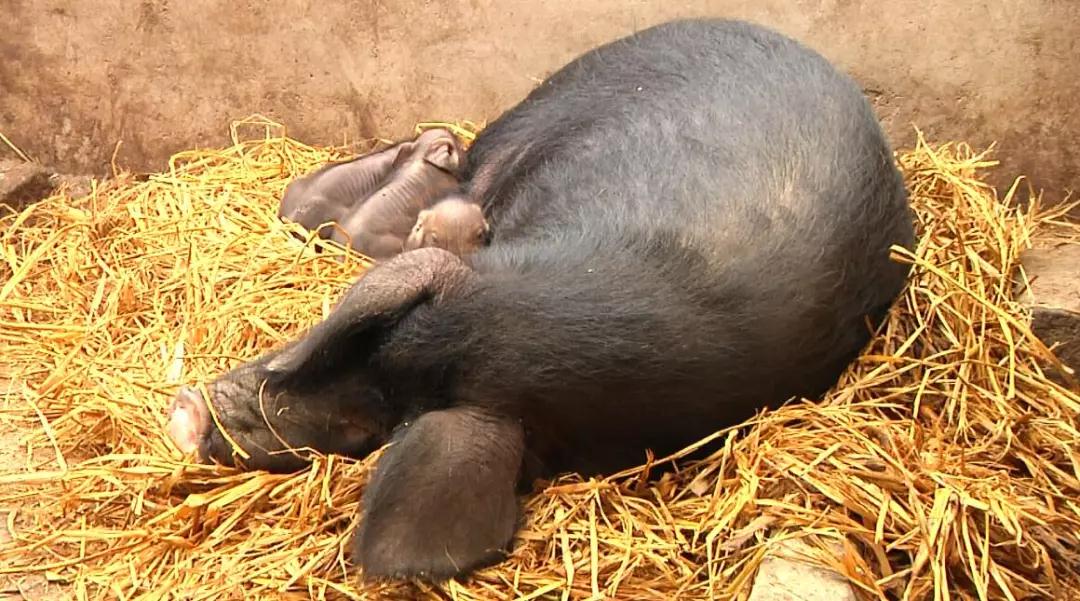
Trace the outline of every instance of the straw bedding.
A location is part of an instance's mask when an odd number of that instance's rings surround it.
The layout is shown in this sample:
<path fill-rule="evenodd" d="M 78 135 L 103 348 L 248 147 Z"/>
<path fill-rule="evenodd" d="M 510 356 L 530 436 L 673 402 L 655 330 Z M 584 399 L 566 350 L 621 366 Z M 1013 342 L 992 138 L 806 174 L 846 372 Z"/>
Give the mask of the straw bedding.
<path fill-rule="evenodd" d="M 31 460 L 0 468 L 0 504 L 16 509 L 3 526 L 12 541 L 0 544 L 0 574 L 42 573 L 86 598 L 323 598 L 592 599 L 743 598 L 769 545 L 799 536 L 814 549 L 835 549 L 817 557 L 845 574 L 866 598 L 913 599 L 1075 598 L 1080 590 L 1080 463 L 1077 443 L 1080 396 L 1047 376 L 1056 361 L 1028 330 L 1028 317 L 1011 295 L 1020 252 L 1053 215 L 1014 205 L 1011 191 L 1002 198 L 979 179 L 995 162 L 963 145 L 920 145 L 899 157 L 913 195 L 921 241 L 913 255 L 897 255 L 915 264 L 910 284 L 879 334 L 823 403 L 794 403 L 704 441 L 711 456 L 657 479 L 646 466 L 598 481 L 569 477 L 543 484 L 526 502 L 526 523 L 507 562 L 446 585 L 361 583 L 343 558 L 371 462 L 322 456 L 311 469 L 292 475 L 241 473 L 186 463 L 165 436 L 165 409 L 179 382 L 197 382 L 289 339 L 326 314 L 335 299 L 368 264 L 334 247 L 317 254 L 275 218 L 276 204 L 288 180 L 345 153 L 341 148 L 312 148 L 287 137 L 279 125 L 255 121 L 233 127 L 234 145 L 226 149 L 184 152 L 173 157 L 168 170 L 141 181 L 124 174 L 78 200 L 59 194 L 1 222 L 0 327 L 4 364 L 14 382 L 1 417 L 25 430 Z"/>

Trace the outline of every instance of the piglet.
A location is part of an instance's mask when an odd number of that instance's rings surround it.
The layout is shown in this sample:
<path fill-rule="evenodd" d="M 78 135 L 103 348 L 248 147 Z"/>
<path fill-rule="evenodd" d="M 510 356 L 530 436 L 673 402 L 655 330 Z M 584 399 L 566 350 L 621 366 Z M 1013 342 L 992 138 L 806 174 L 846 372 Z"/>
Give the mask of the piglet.
<path fill-rule="evenodd" d="M 391 171 L 399 156 L 411 154 L 418 141 L 408 141 L 399 143 L 378 152 L 357 157 L 349 160 L 331 162 L 308 174 L 292 181 L 286 188 L 279 207 L 278 216 L 284 220 L 296 223 L 308 230 L 316 231 L 320 238 L 329 239 L 331 228 L 322 227 L 333 222 L 338 222 L 361 202 L 377 190 Z"/>
<path fill-rule="evenodd" d="M 376 260 L 384 260 L 408 250 L 424 247 L 439 247 L 458 254 L 470 253 L 483 244 L 489 229 L 480 207 L 458 191 L 460 184 L 457 177 L 459 151 L 452 135 L 441 130 L 428 130 L 418 141 L 411 153 L 399 155 L 384 184 L 340 221 L 341 227 L 330 234 L 332 239 Z"/>
<path fill-rule="evenodd" d="M 430 207 L 419 212 L 415 225 L 403 244 L 403 250 L 408 251 L 428 247 L 442 248 L 460 256 L 473 253 L 486 243 L 490 234 L 490 227 L 479 204 L 472 201 L 462 194 L 454 193 L 437 201 Z"/>
<path fill-rule="evenodd" d="M 383 260 L 409 249 L 431 246 L 447 249 L 458 254 L 472 251 L 485 241 L 489 228 L 479 207 L 458 193 L 461 149 L 452 133 L 443 128 L 424 131 L 415 141 L 403 142 L 382 151 L 348 161 L 330 164 L 290 184 L 283 198 L 279 214 L 284 218 L 298 223 L 309 230 L 318 230 L 320 237 L 336 241 L 376 260 Z M 337 228 L 322 227 L 336 222 Z"/>

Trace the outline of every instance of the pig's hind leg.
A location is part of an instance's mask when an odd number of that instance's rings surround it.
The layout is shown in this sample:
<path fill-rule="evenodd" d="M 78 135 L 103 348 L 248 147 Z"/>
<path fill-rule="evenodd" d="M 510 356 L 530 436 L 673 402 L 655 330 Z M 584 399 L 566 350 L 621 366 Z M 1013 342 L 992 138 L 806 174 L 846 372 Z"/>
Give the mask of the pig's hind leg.
<path fill-rule="evenodd" d="M 421 577 L 443 579 L 503 560 L 517 525 L 518 510 L 515 489 L 522 461 L 524 442 L 523 426 L 514 418 L 492 414 L 474 407 L 456 407 L 423 414 L 401 430 L 379 462 L 364 497 L 364 515 L 353 545 L 353 556 L 368 577 Z"/>

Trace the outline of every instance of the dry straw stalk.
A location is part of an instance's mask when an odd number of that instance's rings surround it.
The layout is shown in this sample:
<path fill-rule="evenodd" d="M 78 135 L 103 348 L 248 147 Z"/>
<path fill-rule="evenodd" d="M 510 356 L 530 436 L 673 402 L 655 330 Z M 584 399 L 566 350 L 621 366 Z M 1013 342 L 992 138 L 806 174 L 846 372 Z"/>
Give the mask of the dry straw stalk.
<path fill-rule="evenodd" d="M 961 144 L 919 145 L 899 158 L 913 194 L 920 238 L 914 254 L 897 258 L 915 263 L 911 282 L 880 333 L 822 403 L 794 403 L 704 441 L 711 455 L 656 480 L 645 466 L 599 481 L 569 477 L 547 484 L 527 500 L 527 519 L 510 560 L 462 581 L 440 585 L 359 583 L 343 557 L 371 462 L 321 456 L 308 471 L 292 475 L 242 473 L 185 463 L 166 438 L 164 410 L 179 382 L 201 381 L 296 335 L 322 316 L 367 263 L 344 250 L 295 241 L 274 213 L 287 181 L 345 153 L 341 148 L 314 148 L 290 139 L 279 125 L 254 119 L 233 126 L 234 145 L 224 150 L 183 152 L 172 158 L 169 170 L 141 181 L 125 174 L 77 200 L 60 193 L 0 222 L 0 348 L 12 385 L 0 417 L 25 431 L 26 461 L 0 468 L 0 504 L 13 509 L 5 526 L 11 542 L 0 543 L 0 572 L 12 578 L 38 573 L 68 584 L 77 598 L 200 599 L 222 598 L 645 599 L 745 598 L 757 566 L 772 543 L 797 536 L 820 550 L 838 543 L 843 552 L 819 557 L 848 576 L 867 599 L 1014 599 L 1075 597 L 1080 589 L 1080 465 L 1077 423 L 1080 395 L 1046 377 L 1056 361 L 1028 330 L 1028 316 L 1011 296 L 1020 253 L 1036 230 L 1057 215 L 1015 206 L 1013 190 L 1000 199 L 980 178 L 995 162 Z"/>

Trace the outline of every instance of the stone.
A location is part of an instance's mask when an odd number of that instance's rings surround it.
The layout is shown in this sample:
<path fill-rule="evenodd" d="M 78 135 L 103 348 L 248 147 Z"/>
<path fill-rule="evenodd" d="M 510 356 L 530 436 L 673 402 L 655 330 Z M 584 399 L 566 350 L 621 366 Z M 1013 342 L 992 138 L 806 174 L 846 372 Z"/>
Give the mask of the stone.
<path fill-rule="evenodd" d="M 7 160 L 0 162 L 0 204 L 6 204 L 12 209 L 18 211 L 27 205 L 37 201 L 49 194 L 53 188 L 49 171 L 37 163 L 20 161 Z"/>
<path fill-rule="evenodd" d="M 857 601 L 854 588 L 845 576 L 815 562 L 809 545 L 797 539 L 774 543 L 763 559 L 753 583 L 748 601 Z M 839 556 L 843 549 L 836 544 L 833 551 Z"/>
<path fill-rule="evenodd" d="M 1080 239 L 1044 240 L 1034 242 L 1032 248 L 1021 254 L 1021 261 L 1027 278 L 1019 283 L 1017 299 L 1032 312 L 1032 332 L 1054 351 L 1059 360 L 1074 372 L 1080 369 Z"/>
<path fill-rule="evenodd" d="M 92 177 L 84 175 L 54 174 L 50 176 L 50 183 L 58 190 L 65 190 L 68 196 L 73 199 L 81 198 L 89 194 L 92 190 Z"/>

